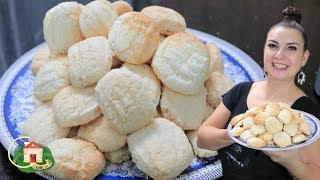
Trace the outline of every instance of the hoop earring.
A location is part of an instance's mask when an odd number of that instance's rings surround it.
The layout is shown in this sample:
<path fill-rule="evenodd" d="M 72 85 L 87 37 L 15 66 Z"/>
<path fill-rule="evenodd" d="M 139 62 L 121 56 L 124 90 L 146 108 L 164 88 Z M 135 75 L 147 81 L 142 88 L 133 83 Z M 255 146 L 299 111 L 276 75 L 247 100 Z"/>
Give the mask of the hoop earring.
<path fill-rule="evenodd" d="M 297 82 L 301 85 L 303 85 L 305 83 L 306 77 L 305 73 L 303 71 L 303 66 L 302 66 L 299 73 L 298 72 L 297 78 Z"/>
<path fill-rule="evenodd" d="M 264 66 L 263 69 L 264 78 L 266 78 L 267 74 L 268 74 Z"/>

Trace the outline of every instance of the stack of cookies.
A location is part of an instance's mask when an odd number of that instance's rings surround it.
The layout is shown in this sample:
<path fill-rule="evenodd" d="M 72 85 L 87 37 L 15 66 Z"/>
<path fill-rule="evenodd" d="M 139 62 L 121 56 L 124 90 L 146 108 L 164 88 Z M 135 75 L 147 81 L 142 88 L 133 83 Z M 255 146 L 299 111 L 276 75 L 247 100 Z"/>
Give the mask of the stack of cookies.
<path fill-rule="evenodd" d="M 232 127 L 230 134 L 235 137 L 240 137 L 240 139 L 248 144 L 248 146 L 258 148 L 262 148 L 268 146 L 276 146 L 282 148 L 287 147 L 293 144 L 297 144 L 305 141 L 312 132 L 311 126 L 307 123 L 305 115 L 297 113 L 296 111 L 290 108 L 287 104 L 283 103 L 269 103 L 256 107 L 250 108 L 246 113 L 240 114 L 236 116 L 231 119 L 230 123 Z"/>
<path fill-rule="evenodd" d="M 55 166 L 45 172 L 51 175 L 63 179 L 92 179 L 105 168 L 106 161 L 118 163 L 132 159 L 140 169 L 155 179 L 171 179 L 177 176 L 190 165 L 194 156 L 207 157 L 217 152 L 203 151 L 196 146 L 196 131 L 221 101 L 221 95 L 233 87 L 233 82 L 223 74 L 224 64 L 220 49 L 212 42 L 205 44 L 194 35 L 186 31 L 186 22 L 182 15 L 170 8 L 155 6 L 146 7 L 140 12 L 135 12 L 129 4 L 123 1 L 111 3 L 106 0 L 97 0 L 85 5 L 74 2 L 62 2 L 48 11 L 43 21 L 44 25 L 43 33 L 47 44 L 35 54 L 32 64 L 32 71 L 35 76 L 34 94 L 36 107 L 32 115 L 24 124 L 24 134 L 30 136 L 33 141 L 49 146 L 56 161 Z M 189 140 L 185 132 L 190 131 Z"/>

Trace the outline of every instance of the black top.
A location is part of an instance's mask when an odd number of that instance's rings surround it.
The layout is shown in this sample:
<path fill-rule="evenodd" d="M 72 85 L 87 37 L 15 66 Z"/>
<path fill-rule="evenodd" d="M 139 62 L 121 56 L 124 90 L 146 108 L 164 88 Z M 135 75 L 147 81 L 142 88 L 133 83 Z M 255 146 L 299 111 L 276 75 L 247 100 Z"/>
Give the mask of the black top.
<path fill-rule="evenodd" d="M 265 155 L 262 151 L 247 148 L 236 143 L 233 144 L 218 150 L 218 155 L 221 161 L 223 170 L 223 179 L 226 180 L 262 180 L 266 179 L 286 180 L 293 179 L 287 170 L 281 165 L 272 161 L 269 156 Z M 251 87 L 254 82 L 246 82 L 238 84 L 234 87 L 223 96 L 223 102 L 226 107 L 231 111 L 231 115 L 225 127 L 226 128 L 230 121 L 233 117 L 239 114 L 244 113 L 248 110 L 247 103 L 247 98 Z M 320 105 L 316 104 L 308 97 L 304 96 L 296 100 L 290 108 L 301 110 L 310 113 L 320 119 Z"/>

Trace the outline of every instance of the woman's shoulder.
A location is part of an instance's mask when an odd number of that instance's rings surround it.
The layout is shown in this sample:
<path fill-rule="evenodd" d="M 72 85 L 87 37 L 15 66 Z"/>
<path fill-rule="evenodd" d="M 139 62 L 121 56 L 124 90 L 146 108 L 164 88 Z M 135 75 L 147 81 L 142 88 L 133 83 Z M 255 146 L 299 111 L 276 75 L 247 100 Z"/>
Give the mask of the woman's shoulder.
<path fill-rule="evenodd" d="M 250 86 L 255 82 L 249 81 L 247 82 L 241 82 L 236 86 Z"/>
<path fill-rule="evenodd" d="M 292 106 L 293 109 L 296 109 L 307 112 L 315 116 L 320 119 L 320 104 L 315 103 L 310 97 L 306 96 L 302 96 L 296 100 Z"/>
<path fill-rule="evenodd" d="M 242 82 L 234 86 L 235 89 L 248 89 L 249 88 L 250 89 L 254 82 Z"/>
<path fill-rule="evenodd" d="M 320 104 L 318 104 L 313 100 L 309 97 L 307 96 L 302 96 L 296 100 L 295 103 L 295 104 L 304 106 L 306 105 L 310 105 L 310 106 L 312 105 L 318 107 L 320 107 Z"/>
<path fill-rule="evenodd" d="M 236 85 L 228 91 L 225 95 L 227 94 L 231 94 L 233 97 L 234 99 L 234 96 L 239 96 L 239 95 L 241 96 L 250 90 L 251 86 L 252 86 L 253 82 L 242 82 Z"/>
<path fill-rule="evenodd" d="M 236 104 L 242 99 L 243 103 L 245 103 L 245 100 L 252 84 L 254 83 L 252 82 L 242 82 L 236 85 L 226 93 L 223 95 L 222 96 L 222 100 L 225 106 L 231 111 L 232 111 Z"/>

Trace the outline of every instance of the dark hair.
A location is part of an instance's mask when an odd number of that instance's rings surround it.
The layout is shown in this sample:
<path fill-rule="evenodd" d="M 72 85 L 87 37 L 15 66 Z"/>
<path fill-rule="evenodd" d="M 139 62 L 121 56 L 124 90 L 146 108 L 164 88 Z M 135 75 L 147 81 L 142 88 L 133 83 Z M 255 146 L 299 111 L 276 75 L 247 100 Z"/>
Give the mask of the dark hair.
<path fill-rule="evenodd" d="M 304 40 L 304 50 L 307 50 L 307 37 L 305 32 L 303 28 L 300 24 L 301 20 L 302 17 L 300 12 L 297 8 L 290 6 L 288 6 L 282 11 L 283 17 L 282 21 L 273 26 L 270 30 L 274 28 L 275 27 L 280 26 L 286 28 L 291 28 L 297 30 L 301 33 Z"/>

